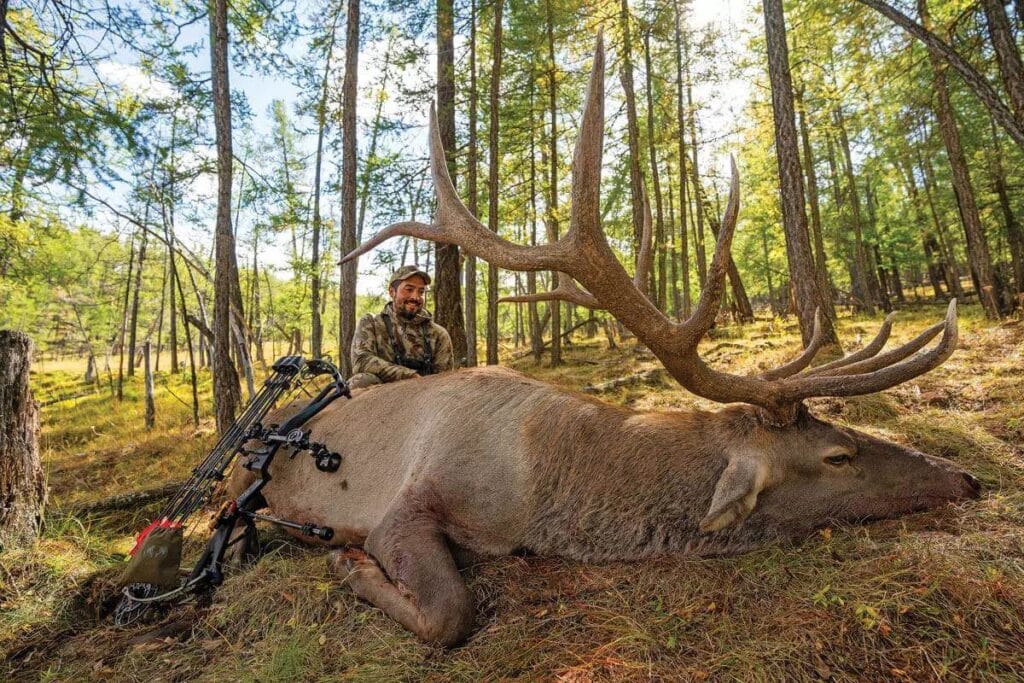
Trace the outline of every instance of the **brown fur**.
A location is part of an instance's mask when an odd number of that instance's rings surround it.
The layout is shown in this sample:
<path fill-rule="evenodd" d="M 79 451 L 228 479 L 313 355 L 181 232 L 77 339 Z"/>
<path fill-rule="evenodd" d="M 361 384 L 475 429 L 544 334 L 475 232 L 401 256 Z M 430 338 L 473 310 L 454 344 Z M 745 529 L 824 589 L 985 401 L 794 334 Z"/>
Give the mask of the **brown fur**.
<path fill-rule="evenodd" d="M 339 400 L 307 424 L 313 436 L 344 456 L 338 473 L 319 473 L 308 456 L 275 459 L 264 495 L 275 515 L 330 525 L 339 531 L 334 544 L 362 543 L 372 561 L 332 563 L 335 570 L 349 572 L 352 588 L 428 641 L 453 645 L 471 632 L 473 607 L 453 561 L 452 550 L 486 557 L 521 550 L 591 561 L 644 558 L 666 553 L 725 553 L 742 551 L 769 540 L 791 538 L 829 521 L 891 516 L 976 493 L 972 480 L 950 463 L 817 420 L 804 412 L 795 424 L 780 428 L 762 422 L 756 408 L 735 405 L 716 412 L 636 412 L 563 391 L 502 368 L 479 368 L 375 387 L 348 400 Z M 838 452 L 854 454 L 850 465 L 833 466 L 822 460 Z M 248 473 L 242 470 L 231 488 L 240 489 Z"/>

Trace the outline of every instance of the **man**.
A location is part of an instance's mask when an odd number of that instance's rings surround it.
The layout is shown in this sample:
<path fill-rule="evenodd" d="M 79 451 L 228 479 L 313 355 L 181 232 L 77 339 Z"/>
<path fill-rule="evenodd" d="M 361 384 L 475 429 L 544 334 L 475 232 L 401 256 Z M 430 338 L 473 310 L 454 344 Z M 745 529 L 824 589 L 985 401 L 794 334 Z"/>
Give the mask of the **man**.
<path fill-rule="evenodd" d="M 377 384 L 421 377 L 454 369 L 451 340 L 446 330 L 432 321 L 430 314 L 423 307 L 427 287 L 432 281 L 427 273 L 410 264 L 399 269 L 390 278 L 388 292 L 391 300 L 378 315 L 368 314 L 359 321 L 353 338 L 351 353 L 354 374 L 348 382 L 353 389 Z"/>

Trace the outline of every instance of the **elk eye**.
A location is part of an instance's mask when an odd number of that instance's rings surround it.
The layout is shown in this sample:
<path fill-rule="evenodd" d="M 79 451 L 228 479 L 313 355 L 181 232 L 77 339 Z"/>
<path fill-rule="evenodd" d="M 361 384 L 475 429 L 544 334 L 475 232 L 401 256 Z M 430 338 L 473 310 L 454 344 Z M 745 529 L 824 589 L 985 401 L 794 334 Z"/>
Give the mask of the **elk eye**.
<path fill-rule="evenodd" d="M 828 456 L 824 458 L 825 463 L 836 467 L 840 467 L 849 463 L 852 457 L 848 454 L 845 453 L 841 454 L 837 454 Z"/>

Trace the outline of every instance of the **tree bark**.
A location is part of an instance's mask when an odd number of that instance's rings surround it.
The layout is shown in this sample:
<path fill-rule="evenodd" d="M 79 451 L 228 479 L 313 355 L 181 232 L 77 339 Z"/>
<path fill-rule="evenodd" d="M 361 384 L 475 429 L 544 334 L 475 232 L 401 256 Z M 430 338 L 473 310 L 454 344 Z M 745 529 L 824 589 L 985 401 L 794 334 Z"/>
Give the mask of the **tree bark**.
<path fill-rule="evenodd" d="M 1024 122 L 1016 118 L 1010 108 L 1005 105 L 983 75 L 976 70 L 947 43 L 927 27 L 928 22 L 922 14 L 923 26 L 882 0 L 857 0 L 863 4 L 876 10 L 898 25 L 915 38 L 924 43 L 934 57 L 944 60 L 959 73 L 964 81 L 989 111 L 993 117 L 1006 131 L 1018 146 L 1024 149 Z"/>
<path fill-rule="evenodd" d="M 46 497 L 45 479 L 40 460 L 38 443 L 39 421 L 38 408 L 32 397 L 29 380 L 33 349 L 32 341 L 23 332 L 0 330 L 0 552 L 28 544 L 35 538 L 40 528 Z"/>
<path fill-rule="evenodd" d="M 678 265 L 679 255 L 676 249 L 674 195 L 672 187 L 671 164 L 666 162 L 666 185 L 668 189 L 668 219 L 667 232 L 669 236 L 670 274 L 672 305 L 672 315 L 678 320 L 682 314 L 682 300 L 678 282 L 679 276 L 679 269 Z"/>
<path fill-rule="evenodd" d="M 654 132 L 653 75 L 650 42 L 650 30 L 645 30 L 644 35 L 644 51 L 646 79 L 647 129 L 649 157 L 655 202 L 655 231 L 654 240 L 657 253 L 656 283 L 654 288 L 656 304 L 660 311 L 666 312 L 667 276 L 665 234 L 663 206 Z"/>
<path fill-rule="evenodd" d="M 134 233 L 131 242 L 127 274 L 123 299 L 121 323 L 118 343 L 119 357 L 119 366 L 117 384 L 117 401 L 123 401 L 123 395 L 124 363 L 126 333 L 129 315 L 129 295 L 131 288 L 135 255 L 134 240 Z"/>
<path fill-rule="evenodd" d="M 357 181 L 357 140 L 356 111 L 357 103 L 360 8 L 359 0 L 348 0 L 346 26 L 346 55 L 342 97 L 342 138 L 341 248 L 343 253 L 348 253 L 357 247 L 356 185 Z M 358 259 L 341 266 L 339 301 L 339 347 L 338 356 L 341 362 L 341 372 L 347 378 L 353 373 L 350 350 L 355 329 L 358 263 Z"/>
<path fill-rule="evenodd" d="M 1011 261 L 1014 274 L 1015 290 L 1017 294 L 1024 293 L 1024 232 L 1012 208 L 1008 189 L 1006 173 L 1003 164 L 1003 153 L 999 146 L 999 142 L 994 121 L 991 121 L 991 131 L 993 140 L 992 163 L 991 168 L 994 188 L 1004 220 L 1007 236 L 1007 241 L 1011 254 Z"/>
<path fill-rule="evenodd" d="M 702 214 L 699 209 L 699 196 L 700 180 L 699 163 L 696 127 L 696 112 L 693 102 L 689 38 L 683 33 L 683 46 L 688 118 L 688 125 L 690 136 L 691 157 L 690 172 L 689 178 L 685 182 L 691 185 L 692 202 L 684 201 L 683 207 L 689 206 L 690 210 L 697 215 L 691 214 L 691 223 L 694 233 L 694 246 L 697 263 L 698 278 L 701 291 L 706 287 L 707 271 L 707 262 L 705 244 L 705 234 Z M 686 188 L 684 183 L 684 195 Z"/>
<path fill-rule="evenodd" d="M 939 215 L 935 196 L 937 189 L 935 185 L 934 172 L 929 158 L 923 156 L 920 149 L 917 150 L 918 161 L 922 169 L 923 174 L 925 195 L 935 230 L 940 251 L 943 256 L 943 270 L 948 289 L 958 298 L 963 298 L 964 294 L 960 280 L 960 274 L 955 252 L 953 250 L 943 223 Z"/>
<path fill-rule="evenodd" d="M 1003 83 L 1016 119 L 1024 123 L 1024 65 L 1015 39 L 1011 31 L 1003 0 L 982 0 L 989 34 L 996 57 Z"/>
<path fill-rule="evenodd" d="M 498 233 L 498 175 L 500 159 L 499 146 L 499 106 L 502 56 L 502 20 L 503 0 L 497 0 L 493 6 L 494 18 L 492 41 L 492 67 L 490 81 L 488 146 L 489 163 L 488 180 L 488 228 L 493 232 Z M 487 314 L 486 323 L 486 364 L 491 365 L 498 365 L 498 268 L 488 262 Z"/>
<path fill-rule="evenodd" d="M 454 185 L 457 174 L 456 168 L 454 36 L 454 0 L 437 0 L 437 112 L 441 141 L 444 147 L 449 174 Z M 459 248 L 454 245 L 437 244 L 435 248 L 435 271 L 433 282 L 435 297 L 435 321 L 448 331 L 452 342 L 455 364 L 458 368 L 465 364 L 467 356 L 467 342 L 461 297 Z"/>
<path fill-rule="evenodd" d="M 327 125 L 326 110 L 327 106 L 329 77 L 336 38 L 337 26 L 340 10 L 334 12 L 327 44 L 325 64 L 320 86 L 320 96 L 317 107 L 317 140 L 314 167 L 312 230 L 310 300 L 311 324 L 311 353 L 314 358 L 320 358 L 322 354 L 322 339 L 323 333 L 320 309 L 321 293 L 320 246 L 322 226 L 321 213 L 321 196 L 323 149 Z M 254 267 L 254 283 L 256 276 Z"/>
<path fill-rule="evenodd" d="M 235 291 L 239 289 L 234 237 L 231 221 L 232 165 L 231 110 L 228 59 L 227 0 L 212 0 L 209 15 L 210 24 L 211 66 L 217 157 L 218 190 L 216 224 L 215 255 L 216 265 L 214 289 L 214 322 L 213 385 L 216 421 L 218 432 L 224 433 L 233 422 L 241 397 L 239 382 L 231 357 L 231 330 L 230 326 L 231 306 Z"/>
<path fill-rule="evenodd" d="M 137 264 L 135 271 L 135 278 L 129 325 L 129 359 L 127 372 L 128 376 L 134 376 L 137 336 L 137 329 L 140 293 L 142 282 L 142 271 L 145 260 L 148 233 L 143 230 L 141 238 Z M 149 208 L 147 199 L 146 215 L 148 215 Z"/>
<path fill-rule="evenodd" d="M 478 156 L 478 103 L 476 50 L 477 44 L 477 0 L 470 0 L 469 82 L 469 130 L 467 172 L 467 189 L 468 209 L 475 218 L 479 217 L 477 190 Z M 477 351 L 477 271 L 477 261 L 473 255 L 465 255 L 465 311 L 467 350 L 466 363 L 468 367 L 474 367 L 478 364 Z"/>
<path fill-rule="evenodd" d="M 150 355 L 151 345 L 149 341 L 145 341 L 143 345 L 143 360 L 145 395 L 145 426 L 146 430 L 152 430 L 155 424 L 154 380 L 151 368 Z"/>
<path fill-rule="evenodd" d="M 157 343 L 156 356 L 154 364 L 154 371 L 159 372 L 160 361 L 163 345 L 163 326 L 165 309 L 167 292 L 168 268 L 168 260 L 165 256 L 162 271 L 160 302 L 157 323 Z"/>
<path fill-rule="evenodd" d="M 554 45 L 552 0 L 546 0 L 546 28 L 548 48 L 548 98 L 550 122 L 549 127 L 549 144 L 548 157 L 549 171 L 548 186 L 549 194 L 545 222 L 548 243 L 556 241 L 560 235 L 557 217 L 558 201 L 558 183 L 557 168 L 558 162 L 557 143 L 558 139 L 557 124 L 557 69 Z M 553 333 L 551 345 L 551 364 L 554 368 L 562 363 L 561 338 L 557 331 L 561 329 L 561 305 L 559 301 L 550 301 L 548 305 Z M 556 286 L 558 275 L 551 271 L 551 287 Z"/>
<path fill-rule="evenodd" d="M 815 311 L 825 305 L 822 294 L 819 290 L 810 246 L 805 209 L 803 181 L 799 158 L 797 137 L 794 119 L 793 90 L 790 75 L 785 22 L 781 0 L 763 0 L 773 109 L 777 161 L 780 180 L 781 202 L 791 283 L 796 293 L 797 313 L 805 346 L 810 342 L 815 326 Z M 826 346 L 838 346 L 839 342 L 831 318 L 821 316 L 823 338 Z"/>
<path fill-rule="evenodd" d="M 188 317 L 183 288 L 172 253 L 172 257 L 170 261 L 170 295 L 173 302 L 176 288 L 180 302 L 184 328 L 189 355 L 190 365 L 190 379 L 192 394 L 192 418 L 194 427 L 198 427 L 199 421 L 199 412 L 196 367 L 192 340 L 188 322 Z M 216 390 L 217 367 L 220 363 L 219 359 L 211 358 L 212 367 Z M 166 230 L 173 230 L 169 218 L 165 213 L 164 223 Z M 236 377 L 236 387 L 240 395 L 240 390 L 237 386 L 237 375 Z M 216 343 L 216 333 L 214 329 L 213 334 Z M 234 373 L 233 366 L 230 371 Z M 230 366 L 230 358 L 227 362 Z"/>
<path fill-rule="evenodd" d="M 687 212 L 687 158 L 685 148 L 685 127 L 682 60 L 683 60 L 680 0 L 673 0 L 677 98 L 677 136 L 680 190 L 679 196 L 680 236 L 680 250 L 682 299 L 681 318 L 690 317 L 692 305 L 690 283 Z"/>
<path fill-rule="evenodd" d="M 833 301 L 832 286 L 829 277 L 825 251 L 818 190 L 813 151 L 811 144 L 806 108 L 803 96 L 803 85 L 795 91 L 800 135 L 804 158 L 804 167 L 807 183 L 807 196 L 811 211 L 811 228 L 815 257 L 815 268 L 818 280 L 818 287 L 826 303 L 823 313 L 835 321 L 836 317 Z"/>
<path fill-rule="evenodd" d="M 836 106 L 833 112 L 834 121 L 839 133 L 839 143 L 843 154 L 842 163 L 851 213 L 854 237 L 854 251 L 853 258 L 855 281 L 853 285 L 854 294 L 861 308 L 870 315 L 875 315 L 875 304 L 879 301 L 878 285 L 869 267 L 863 232 L 864 221 L 861 211 L 860 199 L 853 170 L 851 149 L 841 106 Z"/>
<path fill-rule="evenodd" d="M 530 164 L 529 168 L 530 226 L 530 246 L 537 246 L 537 220 L 538 214 L 537 203 L 536 126 L 534 115 L 535 78 L 531 78 L 529 82 L 529 88 Z M 540 362 L 543 344 L 542 331 L 536 302 L 529 301 L 527 311 L 531 351 L 535 362 Z M 537 292 L 537 272 L 528 270 L 526 278 L 527 294 L 533 294 Z"/>
<path fill-rule="evenodd" d="M 623 36 L 621 55 L 621 78 L 626 104 L 628 145 L 630 157 L 630 182 L 634 254 L 634 259 L 639 256 L 639 246 L 643 229 L 644 216 L 643 201 L 643 180 L 640 169 L 639 131 L 633 73 L 631 33 L 630 29 L 628 0 L 620 0 L 620 23 Z M 643 284 L 647 289 L 647 283 Z"/>
<path fill-rule="evenodd" d="M 935 111 L 952 173 L 952 182 L 962 223 L 966 238 L 968 257 L 973 275 L 979 287 L 978 296 L 988 318 L 996 319 L 1000 316 L 999 303 L 1001 293 L 995 278 L 989 251 L 971 183 L 969 171 L 949 95 L 946 76 L 947 65 L 935 50 L 929 50 L 929 58 L 933 71 L 933 81 L 935 88 Z M 918 9 L 926 27 L 930 22 L 926 0 L 918 0 Z"/>
<path fill-rule="evenodd" d="M 737 266 L 730 253 L 726 261 L 727 275 L 732 292 L 738 320 L 742 323 L 753 322 L 754 318 L 753 310 L 744 286 Z M 714 237 L 717 241 L 720 228 L 720 222 L 706 197 L 701 186 L 697 191 L 697 198 L 700 204 L 699 210 L 706 212 L 707 221 Z"/>

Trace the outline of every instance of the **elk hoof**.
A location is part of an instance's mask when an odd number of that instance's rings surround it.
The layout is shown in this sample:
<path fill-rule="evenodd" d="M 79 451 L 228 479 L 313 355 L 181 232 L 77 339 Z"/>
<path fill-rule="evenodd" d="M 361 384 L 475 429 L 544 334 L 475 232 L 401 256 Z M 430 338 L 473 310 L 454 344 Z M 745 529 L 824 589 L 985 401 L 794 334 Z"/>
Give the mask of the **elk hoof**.
<path fill-rule="evenodd" d="M 366 553 L 360 549 L 356 548 L 345 548 L 331 553 L 328 560 L 329 568 L 334 572 L 342 576 L 346 576 L 359 569 L 372 568 L 377 569 L 378 565 L 376 561 Z"/>

